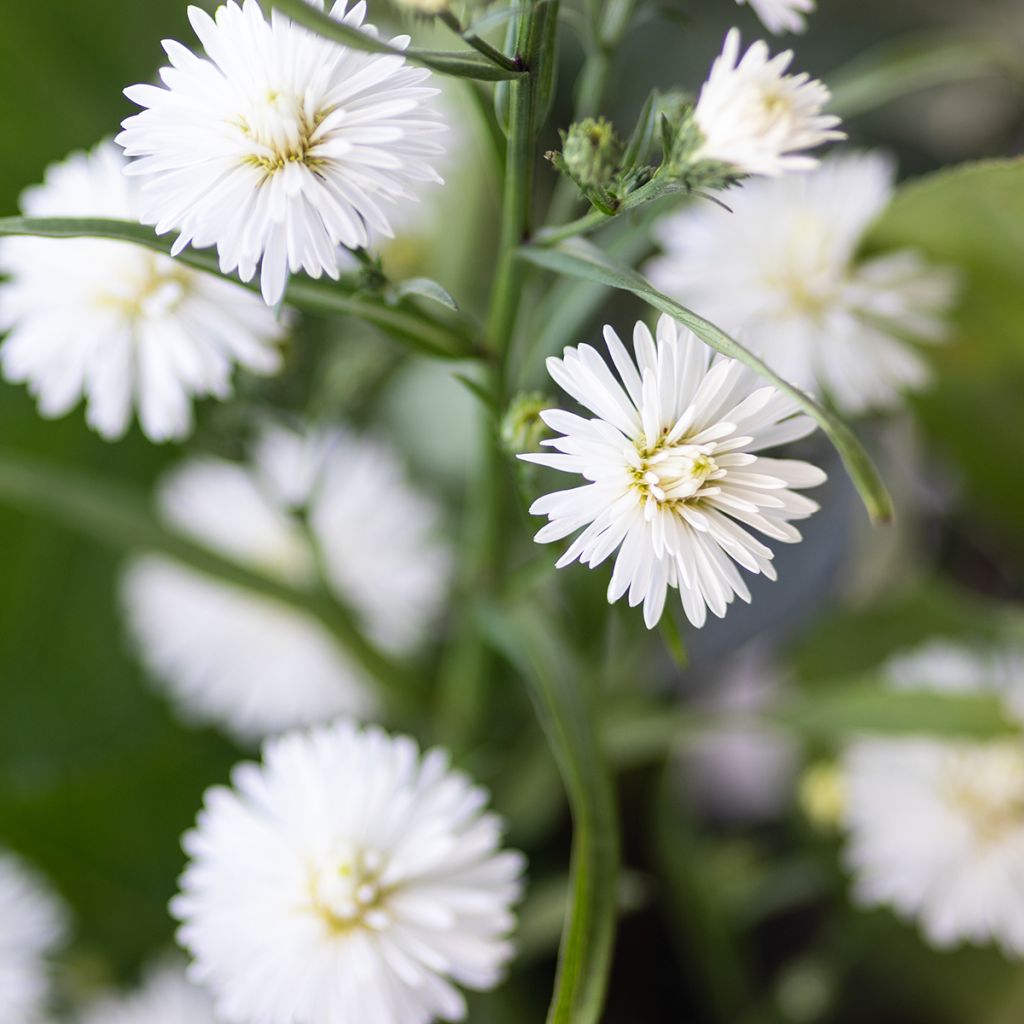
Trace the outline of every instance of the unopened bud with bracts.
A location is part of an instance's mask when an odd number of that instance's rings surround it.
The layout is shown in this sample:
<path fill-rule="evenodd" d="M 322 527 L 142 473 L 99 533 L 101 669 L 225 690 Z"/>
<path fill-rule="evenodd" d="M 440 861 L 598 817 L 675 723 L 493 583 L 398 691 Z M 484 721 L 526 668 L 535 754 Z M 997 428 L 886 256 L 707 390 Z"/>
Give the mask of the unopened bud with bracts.
<path fill-rule="evenodd" d="M 551 396 L 541 392 L 523 392 L 514 397 L 507 409 L 501 423 L 501 442 L 508 452 L 517 454 L 526 451 L 536 450 L 547 429 L 540 416 L 543 411 L 552 408 L 556 403 Z"/>
<path fill-rule="evenodd" d="M 586 119 L 570 126 L 568 132 L 562 132 L 563 145 L 562 156 L 567 173 L 583 187 L 592 188 L 604 188 L 611 185 L 620 170 L 624 147 L 611 122 L 602 117 Z"/>

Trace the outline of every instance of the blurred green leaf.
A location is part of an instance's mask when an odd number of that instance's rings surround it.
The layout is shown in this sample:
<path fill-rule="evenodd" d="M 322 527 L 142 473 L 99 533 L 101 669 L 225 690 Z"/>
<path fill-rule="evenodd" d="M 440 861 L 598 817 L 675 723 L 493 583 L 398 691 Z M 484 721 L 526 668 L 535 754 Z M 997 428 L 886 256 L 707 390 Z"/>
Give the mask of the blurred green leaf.
<path fill-rule="evenodd" d="M 588 280 L 632 293 L 693 331 L 700 340 L 716 351 L 742 362 L 793 399 L 800 408 L 817 422 L 836 448 L 872 519 L 882 523 L 892 516 L 891 501 L 884 484 L 866 452 L 851 430 L 842 419 L 778 376 L 763 362 L 718 328 L 657 290 L 636 271 L 617 263 L 595 246 L 581 239 L 574 239 L 555 246 L 526 246 L 520 249 L 521 257 L 536 265 L 559 274 Z"/>
<path fill-rule="evenodd" d="M 422 297 L 437 303 L 454 312 L 459 312 L 459 306 L 451 295 L 437 282 L 429 278 L 421 277 L 406 279 L 396 286 L 396 293 L 399 298 L 414 296 Z"/>

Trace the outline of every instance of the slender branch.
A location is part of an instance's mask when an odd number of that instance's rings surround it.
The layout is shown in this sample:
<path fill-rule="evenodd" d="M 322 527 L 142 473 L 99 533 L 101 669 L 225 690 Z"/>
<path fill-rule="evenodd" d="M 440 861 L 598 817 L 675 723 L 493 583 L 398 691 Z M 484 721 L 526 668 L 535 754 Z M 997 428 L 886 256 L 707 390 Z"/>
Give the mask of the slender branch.
<path fill-rule="evenodd" d="M 454 14 L 450 11 L 442 11 L 437 18 L 470 46 L 476 50 L 497 66 L 502 67 L 511 72 L 519 73 L 524 70 L 518 61 L 508 57 L 474 32 L 471 28 L 463 27 Z"/>
<path fill-rule="evenodd" d="M 587 234 L 613 219 L 614 215 L 610 215 L 596 209 L 591 209 L 585 214 L 573 221 L 554 227 L 542 229 L 536 236 L 532 243 L 541 246 L 550 246 L 577 236 Z"/>

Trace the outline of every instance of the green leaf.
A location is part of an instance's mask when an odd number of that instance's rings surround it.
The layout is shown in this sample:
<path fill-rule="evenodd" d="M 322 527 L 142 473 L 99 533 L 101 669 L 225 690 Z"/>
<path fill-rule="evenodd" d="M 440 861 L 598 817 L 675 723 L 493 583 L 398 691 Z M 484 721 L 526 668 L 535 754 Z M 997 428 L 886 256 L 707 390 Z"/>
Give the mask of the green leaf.
<path fill-rule="evenodd" d="M 303 0 L 272 0 L 272 6 L 288 15 L 291 19 L 322 36 L 354 49 L 376 53 L 396 55 L 449 76 L 469 78 L 481 81 L 496 81 L 519 78 L 524 72 L 502 67 L 475 51 L 438 51 L 415 48 L 400 49 L 355 27 L 342 23 Z"/>
<path fill-rule="evenodd" d="M 552 247 L 524 246 L 519 250 L 522 257 L 531 263 L 559 274 L 588 280 L 632 293 L 687 327 L 709 347 L 748 366 L 794 400 L 800 408 L 817 422 L 836 448 L 872 519 L 876 522 L 888 521 L 892 515 L 891 500 L 880 476 L 860 442 L 842 419 L 778 376 L 763 362 L 714 325 L 657 290 L 637 272 L 612 260 L 598 248 L 581 239 L 574 239 Z"/>
<path fill-rule="evenodd" d="M 423 277 L 409 278 L 397 285 L 395 291 L 399 298 L 414 296 L 422 297 L 437 303 L 454 312 L 459 312 L 459 306 L 447 290 L 437 282 L 429 278 Z"/>
<path fill-rule="evenodd" d="M 604 1002 L 614 940 L 619 856 L 618 826 L 612 782 L 596 733 L 593 712 L 582 675 L 552 627 L 551 620 L 534 600 L 515 607 L 481 611 L 482 623 L 495 647 L 522 672 L 568 793 L 574 825 L 571 865 L 571 896 L 561 944 L 555 989 L 546 1024 L 598 1024 Z"/>
<path fill-rule="evenodd" d="M 621 167 L 626 174 L 641 164 L 646 164 L 652 154 L 656 129 L 658 125 L 658 91 L 653 89 L 649 94 L 642 108 L 624 153 Z"/>
<path fill-rule="evenodd" d="M 407 696 L 413 689 L 410 674 L 366 639 L 352 613 L 321 587 L 298 588 L 225 558 L 162 525 L 152 514 L 143 495 L 115 481 L 95 479 L 74 469 L 52 466 L 9 452 L 0 452 L 0 501 L 45 516 L 117 550 L 132 552 L 157 552 L 215 578 L 307 612 L 325 625 L 354 659 L 393 696 Z"/>
<path fill-rule="evenodd" d="M 976 78 L 993 72 L 1011 56 L 1003 42 L 992 39 L 962 39 L 945 34 L 908 37 L 887 42 L 861 55 L 828 77 L 832 95 L 829 110 L 844 117 L 851 117 L 880 106 L 903 95 L 931 86 Z"/>
<path fill-rule="evenodd" d="M 381 296 L 357 292 L 352 281 L 335 282 L 327 279 L 292 278 L 288 287 L 285 303 L 306 311 L 357 317 L 378 327 L 396 339 L 431 357 L 461 359 L 479 356 L 478 349 L 469 331 L 457 330 L 418 311 L 388 305 Z M 172 235 L 157 235 L 153 228 L 133 222 L 100 218 L 52 218 L 0 217 L 0 236 L 28 236 L 52 238 L 93 237 L 133 243 L 168 255 L 176 238 Z M 243 283 L 233 275 L 221 273 L 216 255 L 208 250 L 187 249 L 175 258 L 185 265 L 220 277 L 253 290 L 258 290 L 258 282 Z"/>

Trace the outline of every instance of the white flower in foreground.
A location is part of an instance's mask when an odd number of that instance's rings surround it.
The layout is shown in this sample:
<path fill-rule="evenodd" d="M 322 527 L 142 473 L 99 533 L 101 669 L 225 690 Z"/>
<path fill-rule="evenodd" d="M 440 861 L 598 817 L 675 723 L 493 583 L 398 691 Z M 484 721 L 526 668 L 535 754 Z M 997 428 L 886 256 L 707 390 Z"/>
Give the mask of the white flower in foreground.
<path fill-rule="evenodd" d="M 944 338 L 944 317 L 955 297 L 956 279 L 950 270 L 932 267 L 913 251 L 898 251 L 859 261 L 856 254 L 870 227 L 891 200 L 894 177 L 892 161 L 877 152 L 831 156 L 816 171 L 779 180 L 750 182 L 728 196 L 732 212 L 708 204 L 690 207 L 662 220 L 656 232 L 665 253 L 644 268 L 655 285 L 728 331 L 742 336 L 745 345 L 762 356 L 781 376 L 808 390 L 828 392 L 840 408 L 851 413 L 896 405 L 903 390 L 921 387 L 929 377 L 926 364 L 905 339 L 909 336 L 929 343 Z"/>
<path fill-rule="evenodd" d="M 0 1019 L 6 1024 L 36 1024 L 43 1019 L 50 988 L 50 971 L 48 959 L 64 938 L 66 927 L 64 909 L 45 884 L 17 858 L 0 850 Z"/>
<path fill-rule="evenodd" d="M 347 48 L 309 32 L 274 10 L 268 20 L 256 0 L 219 6 L 213 18 L 195 6 L 188 9 L 191 23 L 207 54 L 200 58 L 175 41 L 164 44 L 172 66 L 161 71 L 163 86 L 135 85 L 125 95 L 146 110 L 126 120 L 117 141 L 135 158 L 128 172 L 144 178 L 142 218 L 160 232 L 179 231 L 174 248 L 217 246 L 222 269 L 252 280 L 259 263 L 264 299 L 274 305 L 283 297 L 290 271 L 337 277 L 338 246 L 361 247 L 368 243 L 368 229 L 390 238 L 392 234 L 385 208 L 409 196 L 409 187 L 424 181 L 440 181 L 430 162 L 443 150 L 431 140 L 444 128 L 429 102 L 437 91 L 424 85 L 430 71 L 407 66 L 402 56 L 373 54 Z M 341 0 L 330 15 L 375 37 L 376 29 L 363 23 L 367 6 L 360 1 L 348 11 Z M 410 41 L 405 35 L 390 42 L 401 49 Z"/>
<path fill-rule="evenodd" d="M 657 325 L 657 344 L 645 324 L 637 322 L 634 333 L 635 362 L 610 326 L 603 334 L 621 384 L 595 349 L 585 344 L 547 362 L 551 377 L 572 397 L 596 416 L 590 419 L 556 409 L 541 414 L 545 423 L 564 436 L 542 442 L 559 454 L 525 454 L 521 458 L 586 478 L 587 485 L 542 496 L 530 510 L 551 520 L 534 538 L 540 543 L 556 541 L 585 528 L 556 564 L 561 567 L 578 560 L 594 568 L 618 550 L 608 594 L 610 603 L 627 594 L 630 607 L 643 603 L 645 623 L 651 629 L 661 617 L 669 587 L 678 587 L 687 618 L 697 627 L 704 624 L 707 608 L 721 618 L 736 595 L 749 602 L 750 594 L 736 566 L 775 578 L 771 550 L 740 524 L 745 524 L 777 541 L 796 542 L 801 536 L 790 520 L 805 518 L 818 509 L 817 504 L 792 490 L 822 484 L 826 474 L 809 463 L 761 456 L 753 453 L 810 434 L 814 421 L 796 414 L 794 402 L 771 386 L 760 386 L 756 375 L 737 361 L 715 356 L 688 331 L 663 315 Z"/>
<path fill-rule="evenodd" d="M 805 30 L 806 26 L 805 14 L 812 12 L 815 8 L 815 0 L 737 0 L 738 4 L 742 5 L 748 2 L 766 28 L 774 34 L 789 32 L 799 33 Z"/>
<path fill-rule="evenodd" d="M 246 288 L 191 269 L 163 255 L 132 244 L 108 240 L 13 237 L 0 240 L 0 270 L 9 280 L 0 284 L 0 329 L 11 332 L 0 350 L 0 367 L 6 380 L 27 383 L 45 417 L 61 416 L 86 397 L 88 424 L 109 440 L 125 434 L 135 405 L 143 431 L 155 442 L 183 436 L 192 428 L 192 396 L 229 397 L 234 365 L 262 375 L 277 372 L 281 361 L 278 345 L 283 332 L 270 311 Z M 77 153 L 47 170 L 43 184 L 25 191 L 21 204 L 23 214 L 36 217 L 98 217 L 137 220 L 140 212 L 138 188 L 123 175 L 124 159 L 114 145 L 105 142 L 89 153 Z"/>
<path fill-rule="evenodd" d="M 843 758 L 844 820 L 849 835 L 845 858 L 854 876 L 854 899 L 867 906 L 888 906 L 907 919 L 918 922 L 928 942 L 942 949 L 964 943 L 998 943 L 1009 955 L 1024 956 L 1024 742 L 1018 737 L 985 741 L 867 738 L 853 742 Z M 935 691 L 983 691 L 993 685 L 981 675 L 975 685 L 949 667 L 939 669 Z M 913 684 L 919 688 L 929 681 L 918 677 Z M 1018 691 L 1024 679 L 1016 677 Z"/>
<path fill-rule="evenodd" d="M 218 1012 L 237 1024 L 424 1024 L 435 1019 L 460 1020 L 465 1014 L 465 1000 L 454 985 L 487 990 L 499 982 L 512 950 L 509 940 L 524 862 L 520 854 L 501 850 L 502 823 L 484 810 L 488 795 L 450 767 L 440 749 L 421 755 L 413 740 L 343 723 L 267 741 L 263 765 L 243 764 L 233 774 L 234 789 L 210 789 L 196 829 L 184 838 L 190 860 L 171 910 L 183 922 L 177 937 L 194 957 L 193 974 L 215 994 Z"/>
<path fill-rule="evenodd" d="M 159 491 L 160 511 L 168 524 L 222 555 L 291 584 L 310 584 L 322 570 L 326 587 L 351 609 L 369 636 L 384 649 L 402 654 L 419 643 L 440 609 L 448 580 L 449 554 L 437 538 L 440 517 L 434 505 L 412 489 L 390 449 L 340 430 L 302 435 L 280 428 L 266 429 L 249 466 L 212 458 L 195 459 L 172 471 Z M 295 725 L 314 723 L 341 713 L 365 716 L 377 707 L 373 687 L 319 619 L 271 597 L 214 578 L 162 556 L 148 555 L 132 561 L 122 583 L 126 619 L 146 665 L 176 699 L 187 717 L 221 724 L 242 739 L 251 739 Z"/>
<path fill-rule="evenodd" d="M 215 1016 L 212 999 L 202 990 L 188 980 L 183 969 L 177 965 L 167 964 L 158 967 L 150 972 L 139 989 L 129 994 L 105 998 L 95 1003 L 80 1019 L 80 1024 L 219 1024 L 220 1019 Z"/>
<path fill-rule="evenodd" d="M 792 50 L 771 57 L 766 43 L 757 40 L 740 58 L 740 33 L 731 29 L 701 91 L 693 115 L 704 139 L 691 159 L 728 163 L 741 174 L 777 176 L 785 172 L 813 168 L 818 160 L 803 152 L 829 141 L 846 137 L 837 128 L 840 118 L 820 113 L 831 97 L 827 87 L 805 74 L 785 75 L 793 56 Z"/>

